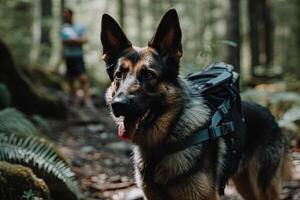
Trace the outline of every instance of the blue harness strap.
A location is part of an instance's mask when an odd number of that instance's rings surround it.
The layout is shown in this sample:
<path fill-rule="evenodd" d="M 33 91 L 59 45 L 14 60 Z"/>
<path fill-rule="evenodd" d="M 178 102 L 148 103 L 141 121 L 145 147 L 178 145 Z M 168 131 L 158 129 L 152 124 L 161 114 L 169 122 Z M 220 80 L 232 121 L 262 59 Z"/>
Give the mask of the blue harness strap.
<path fill-rule="evenodd" d="M 216 138 L 224 136 L 231 133 L 235 131 L 234 123 L 232 121 L 219 124 L 225 116 L 229 113 L 231 106 L 231 101 L 230 99 L 226 99 L 218 108 L 217 110 L 212 117 L 211 123 L 209 127 L 204 129 L 202 129 L 196 132 L 185 141 L 185 145 L 186 147 L 191 146 L 210 140 L 215 140 Z"/>
<path fill-rule="evenodd" d="M 192 136 L 185 141 L 185 145 L 188 146 L 190 146 L 198 144 L 209 140 L 213 140 L 219 137 L 221 137 L 231 133 L 234 132 L 235 128 L 234 127 L 233 122 L 225 122 L 227 123 L 222 123 L 220 126 L 210 127 L 209 128 L 200 130 L 197 132 Z"/>
<path fill-rule="evenodd" d="M 204 71 L 190 76 L 189 79 L 191 81 L 195 84 L 194 91 L 195 93 L 199 93 L 201 95 L 208 95 L 209 102 L 214 106 L 217 101 L 221 98 L 223 99 L 211 117 L 210 124 L 204 128 L 197 131 L 183 142 L 183 148 L 187 148 L 195 145 L 200 144 L 211 141 L 214 141 L 218 138 L 230 135 L 233 137 L 239 128 L 239 123 L 236 124 L 236 121 L 231 117 L 228 119 L 230 112 L 235 112 L 237 111 L 232 111 L 233 107 L 238 106 L 238 102 L 240 102 L 239 91 L 239 86 L 235 83 L 238 83 L 238 77 L 233 76 L 232 68 L 225 64 L 219 63 L 221 64 L 214 64 L 210 66 Z M 225 176 L 220 179 L 219 192 L 220 196 L 224 194 L 224 190 L 227 180 L 227 176 Z M 231 159 L 232 159 L 230 168 L 234 168 L 235 164 L 234 163 L 237 157 L 234 151 L 236 151 L 234 144 L 229 149 L 233 153 L 230 153 Z M 225 95 L 221 94 L 220 96 L 214 97 L 216 93 L 218 94 L 219 90 L 224 91 Z M 215 73 L 219 73 L 217 77 Z M 230 141 L 233 141 L 231 137 Z"/>
<path fill-rule="evenodd" d="M 230 99 L 226 99 L 218 108 L 217 110 L 212 117 L 211 124 L 211 126 L 217 126 L 224 117 L 229 113 L 231 106 L 231 101 Z"/>
<path fill-rule="evenodd" d="M 210 89 L 211 86 L 215 87 L 222 84 L 228 80 L 231 79 L 232 75 L 231 73 L 227 71 L 223 71 L 220 75 L 215 78 L 211 79 L 205 83 L 205 87 L 209 89 Z"/>

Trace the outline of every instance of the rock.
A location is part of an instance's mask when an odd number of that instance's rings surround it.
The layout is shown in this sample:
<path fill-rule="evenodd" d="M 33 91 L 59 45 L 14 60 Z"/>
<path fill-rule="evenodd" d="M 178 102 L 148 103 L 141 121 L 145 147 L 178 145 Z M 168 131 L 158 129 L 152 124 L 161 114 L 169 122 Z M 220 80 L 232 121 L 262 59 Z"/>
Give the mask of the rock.
<path fill-rule="evenodd" d="M 103 160 L 103 162 L 105 166 L 109 166 L 109 167 L 113 165 L 114 163 L 112 159 L 108 158 L 107 158 Z"/>
<path fill-rule="evenodd" d="M 72 159 L 72 165 L 78 167 L 82 166 L 84 162 L 80 157 L 76 157 L 73 161 Z"/>
<path fill-rule="evenodd" d="M 271 96 L 271 92 L 269 91 L 261 91 L 254 89 L 249 89 L 241 93 L 242 100 L 244 100 L 252 102 L 258 103 L 265 106 L 268 105 L 270 94 Z"/>
<path fill-rule="evenodd" d="M 143 194 L 141 190 L 137 188 L 132 188 L 134 189 L 129 190 L 126 195 L 126 198 L 124 199 L 131 200 L 143 200 Z"/>
<path fill-rule="evenodd" d="M 118 175 L 110 177 L 110 182 L 113 183 L 118 183 L 123 182 L 121 180 L 121 176 Z"/>
<path fill-rule="evenodd" d="M 121 151 L 126 152 L 127 153 L 132 151 L 132 145 L 126 142 L 120 141 L 119 142 L 115 142 L 107 144 L 106 147 L 112 150 Z"/>
<path fill-rule="evenodd" d="M 110 137 L 109 136 L 107 132 L 105 132 L 100 135 L 99 136 L 100 139 L 102 140 L 106 140 Z"/>
<path fill-rule="evenodd" d="M 243 100 L 254 102 L 267 107 L 270 109 L 273 114 L 277 119 L 281 117 L 285 112 L 293 107 L 299 107 L 300 105 L 300 96 L 298 93 L 289 91 L 277 91 L 271 90 L 253 89 L 249 89 L 240 94 L 241 95 Z"/>
<path fill-rule="evenodd" d="M 300 107 L 294 107 L 285 112 L 285 113 L 279 121 L 279 125 L 280 127 L 294 132 L 298 132 L 300 129 Z"/>
<path fill-rule="evenodd" d="M 279 92 L 272 94 L 272 95 L 270 99 L 270 103 L 273 104 L 279 104 L 284 102 L 287 103 L 287 102 L 292 105 L 300 105 L 300 95 L 298 93 L 294 92 Z"/>
<path fill-rule="evenodd" d="M 99 137 L 101 140 L 115 140 L 116 138 L 116 136 L 112 133 L 104 132 L 100 134 Z"/>
<path fill-rule="evenodd" d="M 86 129 L 88 132 L 93 134 L 100 133 L 104 131 L 104 126 L 101 124 L 91 124 L 87 126 Z"/>
<path fill-rule="evenodd" d="M 83 147 L 79 150 L 83 153 L 91 153 L 96 151 L 96 149 L 92 146 L 85 146 Z"/>

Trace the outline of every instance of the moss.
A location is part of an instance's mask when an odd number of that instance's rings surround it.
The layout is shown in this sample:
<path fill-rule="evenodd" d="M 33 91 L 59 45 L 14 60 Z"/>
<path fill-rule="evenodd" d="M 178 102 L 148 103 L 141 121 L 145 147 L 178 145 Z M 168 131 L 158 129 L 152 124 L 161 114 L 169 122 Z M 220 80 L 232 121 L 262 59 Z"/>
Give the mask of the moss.
<path fill-rule="evenodd" d="M 65 104 L 58 98 L 47 91 L 42 90 L 35 86 L 23 72 L 19 67 L 15 65 L 13 58 L 10 51 L 6 45 L 0 40 L 0 64 L 1 68 L 0 73 L 0 81 L 5 83 L 11 93 L 12 97 L 12 105 L 14 106 L 23 112 L 29 114 L 40 114 L 44 116 L 63 118 L 65 118 L 67 114 L 67 108 Z"/>
<path fill-rule="evenodd" d="M 21 165 L 10 164 L 10 163 L 0 161 L 0 199 L 13 200 L 17 199 L 21 199 L 26 191 L 32 191 L 32 193 L 35 197 L 43 199 L 51 199 L 48 187 L 45 182 L 41 179 L 36 177 L 30 168 L 25 167 Z"/>
<path fill-rule="evenodd" d="M 57 152 L 53 145 L 46 140 L 35 136 L 22 136 L 11 134 L 0 133 L 0 160 L 4 160 L 13 163 L 17 163 L 31 168 L 36 175 L 44 180 L 47 184 L 49 188 L 51 196 L 55 199 L 58 199 L 62 196 L 64 196 L 64 200 L 77 200 L 79 196 L 79 191 L 77 183 L 74 174 L 71 170 L 69 166 L 61 157 Z"/>
<path fill-rule="evenodd" d="M 44 67 L 40 66 L 35 66 L 31 68 L 25 68 L 24 71 L 25 75 L 27 75 L 34 84 L 39 86 L 54 89 L 64 91 L 67 86 L 66 85 L 66 80 L 62 77 L 56 74 L 51 73 L 42 69 Z"/>

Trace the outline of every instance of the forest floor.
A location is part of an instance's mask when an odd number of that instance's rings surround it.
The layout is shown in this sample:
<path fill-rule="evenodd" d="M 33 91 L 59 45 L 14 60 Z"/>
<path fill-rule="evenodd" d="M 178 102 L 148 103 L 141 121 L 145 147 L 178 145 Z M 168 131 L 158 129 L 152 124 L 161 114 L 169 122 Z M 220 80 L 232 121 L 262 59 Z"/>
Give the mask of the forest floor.
<path fill-rule="evenodd" d="M 132 145 L 126 142 L 120 141 L 117 136 L 115 127 L 106 108 L 91 109 L 79 107 L 72 107 L 67 121 L 49 120 L 50 125 L 53 129 L 53 133 L 50 137 L 57 143 L 59 148 L 70 162 L 73 171 L 76 173 L 80 188 L 84 198 L 92 200 L 96 199 L 121 200 L 136 200 L 143 199 L 141 191 L 135 186 L 131 157 Z M 293 176 L 295 181 L 284 183 L 284 187 L 282 199 L 289 199 L 293 200 L 300 199 L 300 151 L 295 150 L 292 154 L 293 158 L 294 170 Z M 233 200 L 240 200 L 241 198 L 237 193 L 231 183 L 226 187 L 224 199 Z"/>

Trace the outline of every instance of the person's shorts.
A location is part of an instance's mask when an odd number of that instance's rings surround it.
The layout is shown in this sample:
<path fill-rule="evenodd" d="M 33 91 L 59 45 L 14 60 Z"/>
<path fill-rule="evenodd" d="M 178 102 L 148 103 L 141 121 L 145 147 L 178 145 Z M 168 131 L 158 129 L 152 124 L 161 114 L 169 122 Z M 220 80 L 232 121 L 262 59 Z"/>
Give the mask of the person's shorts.
<path fill-rule="evenodd" d="M 85 73 L 85 66 L 84 62 L 83 57 L 66 57 L 65 59 L 66 63 L 67 71 L 66 73 L 68 77 L 76 77 L 80 76 L 80 75 Z"/>

